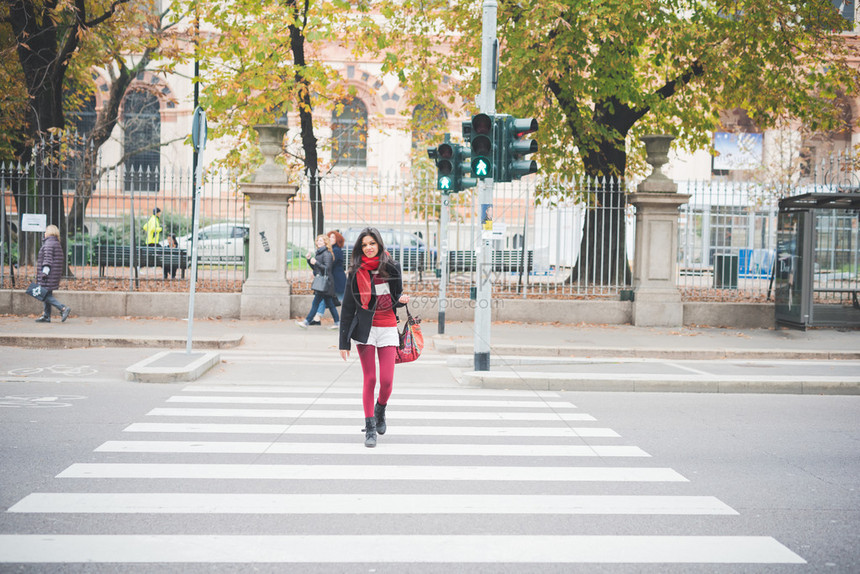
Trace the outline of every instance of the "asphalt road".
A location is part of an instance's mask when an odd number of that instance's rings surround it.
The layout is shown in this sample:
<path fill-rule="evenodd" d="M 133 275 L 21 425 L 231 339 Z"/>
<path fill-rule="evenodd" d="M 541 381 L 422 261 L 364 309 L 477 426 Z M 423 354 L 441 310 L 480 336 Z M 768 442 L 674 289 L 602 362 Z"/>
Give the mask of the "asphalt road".
<path fill-rule="evenodd" d="M 606 572 L 857 573 L 860 563 L 860 397 L 799 395 L 543 392 L 461 388 L 443 358 L 428 355 L 426 364 L 399 367 L 389 413 L 390 429 L 373 451 L 362 446 L 358 364 L 330 357 L 329 350 L 225 353 L 225 362 L 194 384 L 150 385 L 124 382 L 121 369 L 153 351 L 102 349 L 41 352 L 0 349 L 0 572 Z"/>

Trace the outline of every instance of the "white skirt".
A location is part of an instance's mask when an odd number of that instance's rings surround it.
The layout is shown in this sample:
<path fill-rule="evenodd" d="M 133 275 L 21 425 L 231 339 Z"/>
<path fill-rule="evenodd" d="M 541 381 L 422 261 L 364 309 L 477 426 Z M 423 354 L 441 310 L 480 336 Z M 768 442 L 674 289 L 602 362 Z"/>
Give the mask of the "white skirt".
<path fill-rule="evenodd" d="M 376 347 L 399 346 L 399 333 L 397 327 L 382 327 L 372 326 L 366 343 L 362 343 L 354 340 L 355 343 L 371 345 Z"/>

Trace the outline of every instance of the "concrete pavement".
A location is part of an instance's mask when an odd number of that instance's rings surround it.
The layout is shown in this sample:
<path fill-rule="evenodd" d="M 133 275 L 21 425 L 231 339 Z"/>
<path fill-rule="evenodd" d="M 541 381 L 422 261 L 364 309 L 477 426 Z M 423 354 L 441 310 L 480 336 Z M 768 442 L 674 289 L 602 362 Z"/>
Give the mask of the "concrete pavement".
<path fill-rule="evenodd" d="M 472 322 L 447 322 L 444 335 L 438 335 L 436 322 L 426 321 L 422 323 L 427 343 L 425 354 L 445 359 L 462 384 L 488 387 L 581 390 L 628 390 L 718 392 L 860 393 L 860 331 L 763 329 L 677 328 L 644 328 L 625 325 L 564 325 L 548 323 L 494 322 L 490 333 L 491 371 L 472 372 L 473 330 Z M 37 348 L 144 347 L 156 350 L 185 349 L 188 332 L 188 321 L 180 319 L 125 317 L 72 317 L 65 323 L 37 324 L 32 317 L 0 315 L 0 346 Z M 331 322 L 303 331 L 290 320 L 195 319 L 193 326 L 193 351 L 216 353 L 224 349 L 312 351 L 328 348 L 336 354 L 336 334 L 327 328 Z M 153 361 L 161 361 L 168 373 L 182 366 L 176 356 L 168 353 Z M 821 367 L 802 371 L 793 366 L 799 360 Z M 741 362 L 755 362 L 758 368 L 734 369 Z"/>

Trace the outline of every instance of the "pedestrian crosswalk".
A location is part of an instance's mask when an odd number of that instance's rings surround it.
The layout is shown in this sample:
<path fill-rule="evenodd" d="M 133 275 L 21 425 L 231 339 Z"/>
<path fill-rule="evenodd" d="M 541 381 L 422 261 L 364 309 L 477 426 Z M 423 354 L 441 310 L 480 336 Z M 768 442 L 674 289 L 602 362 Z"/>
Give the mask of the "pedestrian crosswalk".
<path fill-rule="evenodd" d="M 801 564 L 805 560 L 766 533 L 713 535 L 694 531 L 708 520 L 737 518 L 738 512 L 714 496 L 689 493 L 689 480 L 554 392 L 421 387 L 396 389 L 388 410 L 388 430 L 374 450 L 363 447 L 361 398 L 355 388 L 307 384 L 290 385 L 189 384 L 95 449 L 91 456 L 70 465 L 49 482 L 11 506 L 7 513 L 41 519 L 24 534 L 0 534 L 0 564 L 30 563 L 59 564 L 88 562 L 118 564 L 235 564 L 268 563 L 453 565 L 483 564 L 496 566 L 529 564 L 536 568 L 590 563 L 623 564 Z M 589 529 L 589 522 L 570 522 L 588 517 L 636 516 L 644 520 L 613 532 L 609 522 Z M 386 528 L 370 530 L 356 527 L 355 517 L 385 517 Z M 665 529 L 666 522 L 648 524 L 660 520 L 696 518 L 692 529 Z M 432 517 L 458 521 L 454 530 Z M 324 522 L 292 521 L 299 517 L 320 517 Z M 127 517 L 153 517 L 130 525 Z M 243 517 L 242 527 L 223 517 Z M 283 529 L 274 520 L 291 521 Z M 74 514 L 73 522 L 56 519 Z"/>

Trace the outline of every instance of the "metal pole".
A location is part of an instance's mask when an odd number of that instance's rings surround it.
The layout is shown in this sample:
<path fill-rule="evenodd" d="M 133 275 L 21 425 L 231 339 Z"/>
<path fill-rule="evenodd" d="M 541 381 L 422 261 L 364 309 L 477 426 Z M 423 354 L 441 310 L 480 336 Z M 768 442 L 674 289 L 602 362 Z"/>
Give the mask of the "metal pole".
<path fill-rule="evenodd" d="M 476 259 L 478 272 L 476 279 L 477 287 L 474 327 L 474 370 L 479 371 L 489 371 L 490 360 L 491 301 L 492 243 L 492 230 L 485 230 L 483 225 L 479 225 L 475 240 Z M 497 0 L 483 0 L 482 29 L 481 92 L 479 99 L 480 111 L 491 116 L 495 116 L 495 85 L 497 9 Z M 478 216 L 482 218 L 485 213 L 492 213 L 493 195 L 493 179 L 478 180 Z"/>
<path fill-rule="evenodd" d="M 192 133 L 193 146 L 198 154 L 199 160 L 194 175 L 192 237 L 191 247 L 192 253 L 189 294 L 188 324 L 186 348 L 186 353 L 190 354 L 192 350 L 194 307 L 194 303 L 196 287 L 198 255 L 198 243 L 196 239 L 199 232 L 199 204 L 202 191 L 202 154 L 206 144 L 206 136 L 207 132 L 205 112 L 198 106 L 194 113 Z"/>
<path fill-rule="evenodd" d="M 449 215 L 450 197 L 448 193 L 442 193 L 441 198 L 440 225 L 440 273 L 438 324 L 438 334 L 445 334 L 445 316 L 447 304 L 446 297 L 446 293 L 449 270 L 448 267 L 448 237 Z"/>

